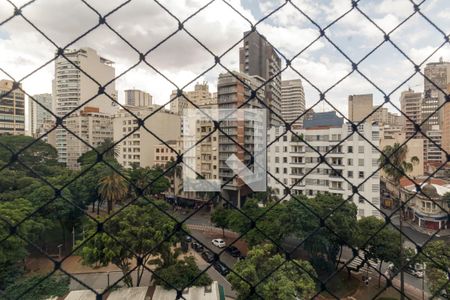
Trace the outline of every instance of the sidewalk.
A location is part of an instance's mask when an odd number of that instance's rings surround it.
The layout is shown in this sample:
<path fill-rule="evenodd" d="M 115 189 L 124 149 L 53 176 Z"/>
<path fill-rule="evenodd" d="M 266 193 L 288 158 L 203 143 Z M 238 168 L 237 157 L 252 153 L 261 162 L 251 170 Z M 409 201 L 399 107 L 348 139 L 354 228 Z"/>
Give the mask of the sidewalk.
<path fill-rule="evenodd" d="M 406 224 L 404 225 L 408 226 L 416 231 L 420 232 L 427 235 L 432 236 L 437 230 L 432 229 L 428 229 L 421 227 L 414 223 L 410 220 L 406 220 L 405 222 Z M 450 229 L 442 229 L 435 235 L 438 237 L 443 237 L 450 236 Z"/>

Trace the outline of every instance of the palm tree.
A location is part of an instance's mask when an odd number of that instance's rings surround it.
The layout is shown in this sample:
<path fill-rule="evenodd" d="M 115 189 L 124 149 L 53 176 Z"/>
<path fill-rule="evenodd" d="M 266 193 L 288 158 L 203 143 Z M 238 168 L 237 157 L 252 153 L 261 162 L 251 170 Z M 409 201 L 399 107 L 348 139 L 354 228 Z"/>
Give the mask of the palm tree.
<path fill-rule="evenodd" d="M 128 190 L 125 181 L 123 177 L 114 172 L 109 175 L 102 178 L 99 183 L 98 193 L 102 201 L 107 201 L 107 210 L 108 214 L 111 212 L 112 208 L 115 203 L 119 203 L 123 200 L 126 195 Z"/>
<path fill-rule="evenodd" d="M 401 192 L 400 181 L 403 176 L 407 173 L 412 171 L 414 166 L 419 163 L 419 159 L 414 155 L 408 162 L 406 158 L 408 150 L 407 145 L 401 145 L 398 143 L 396 143 L 392 146 L 386 146 L 383 150 L 383 154 L 379 160 L 380 166 L 386 174 L 393 182 L 397 189 L 397 198 L 400 204 L 400 211 L 399 223 L 400 231 L 403 232 L 403 206 L 401 202 Z M 404 273 L 402 267 L 400 270 L 401 294 L 401 299 L 404 300 Z M 403 245 L 403 236 L 404 235 L 400 234 L 400 261 L 403 265 L 403 258 L 404 254 Z"/>

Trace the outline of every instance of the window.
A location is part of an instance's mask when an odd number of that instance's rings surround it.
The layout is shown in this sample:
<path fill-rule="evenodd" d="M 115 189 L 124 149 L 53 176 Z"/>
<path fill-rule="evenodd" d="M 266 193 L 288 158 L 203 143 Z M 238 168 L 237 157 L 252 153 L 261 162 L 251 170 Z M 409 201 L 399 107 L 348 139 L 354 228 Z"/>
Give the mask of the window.
<path fill-rule="evenodd" d="M 283 157 L 283 163 L 287 163 L 287 157 Z"/>
<path fill-rule="evenodd" d="M 347 162 L 348 166 L 352 166 L 353 164 L 353 160 L 352 159 L 348 159 Z"/>
<path fill-rule="evenodd" d="M 284 152 L 288 152 L 288 147 L 286 145 L 283 149 Z"/>
<path fill-rule="evenodd" d="M 360 217 L 364 217 L 364 209 L 359 209 L 358 212 L 358 214 Z"/>
<path fill-rule="evenodd" d="M 347 152 L 349 153 L 353 153 L 353 146 L 348 146 Z"/>
<path fill-rule="evenodd" d="M 275 157 L 275 163 L 279 163 L 279 157 Z"/>
<path fill-rule="evenodd" d="M 286 174 L 287 174 L 287 168 L 283 168 L 283 173 Z"/>
<path fill-rule="evenodd" d="M 364 172 L 363 171 L 359 171 L 359 177 L 360 179 L 364 179 Z"/>
<path fill-rule="evenodd" d="M 353 178 L 353 171 L 348 171 L 347 175 L 349 178 Z"/>
<path fill-rule="evenodd" d="M 283 137 L 283 141 L 287 141 L 287 136 L 285 134 Z"/>
<path fill-rule="evenodd" d="M 275 169 L 275 173 L 279 174 L 277 173 L 279 173 L 279 168 L 277 166 Z"/>
<path fill-rule="evenodd" d="M 364 153 L 364 146 L 359 146 L 358 149 L 358 153 Z"/>
<path fill-rule="evenodd" d="M 358 166 L 364 166 L 364 159 L 358 159 Z"/>

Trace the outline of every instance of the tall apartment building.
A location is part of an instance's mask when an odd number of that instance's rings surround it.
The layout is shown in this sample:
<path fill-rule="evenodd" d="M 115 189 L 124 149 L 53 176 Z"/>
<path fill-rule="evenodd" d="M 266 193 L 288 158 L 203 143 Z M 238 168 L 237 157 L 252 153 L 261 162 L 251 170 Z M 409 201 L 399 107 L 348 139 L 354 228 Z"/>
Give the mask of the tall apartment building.
<path fill-rule="evenodd" d="M 402 92 L 400 98 L 401 111 L 409 118 L 407 118 L 402 114 L 402 124 L 405 134 L 406 138 L 410 138 L 412 135 L 415 138 L 421 138 L 421 134 L 415 135 L 415 124 L 420 124 L 422 117 L 422 111 L 421 107 L 422 103 L 422 93 L 418 92 L 414 92 L 414 90 L 410 89 Z"/>
<path fill-rule="evenodd" d="M 446 103 L 442 109 L 443 111 L 442 134 L 442 146 L 445 151 L 449 154 L 450 154 L 450 102 Z M 450 83 L 447 89 L 447 93 L 450 93 Z"/>
<path fill-rule="evenodd" d="M 354 202 L 357 207 L 357 218 L 369 216 L 379 216 L 379 212 L 376 208 L 380 208 L 380 180 L 378 168 L 379 152 L 358 135 L 354 134 L 343 142 L 340 142 L 353 132 L 350 124 L 344 124 L 343 119 L 338 117 L 335 112 L 315 113 L 311 120 L 305 120 L 303 129 L 297 131 L 296 134 L 303 137 L 308 144 L 299 140 L 297 136 L 289 132 L 269 147 L 268 152 L 268 170 L 277 180 L 270 176 L 268 178 L 268 184 L 280 198 L 284 197 L 285 186 L 291 188 L 291 195 L 305 195 L 311 198 L 320 193 L 329 193 L 339 195 Z M 379 127 L 366 122 L 359 125 L 358 130 L 377 147 L 379 142 Z M 270 140 L 274 140 L 284 132 L 284 127 L 271 128 L 268 134 Z M 358 189 L 359 194 L 353 195 L 352 183 L 357 186 L 364 181 L 366 182 Z M 322 155 L 326 154 L 327 164 L 321 161 L 317 150 Z"/>
<path fill-rule="evenodd" d="M 153 96 L 148 93 L 141 90 L 133 89 L 128 89 L 130 90 L 125 90 L 125 105 L 132 106 L 134 106 L 147 107 L 152 105 L 152 97 Z"/>
<path fill-rule="evenodd" d="M 55 120 L 51 113 L 44 109 L 44 107 L 51 111 L 52 111 L 52 95 L 48 93 L 40 94 L 32 96 L 36 101 L 30 98 L 28 99 L 29 103 L 29 116 L 28 114 L 29 119 L 30 133 L 33 137 L 39 137 L 38 132 L 40 128 L 42 128 L 45 122 Z"/>
<path fill-rule="evenodd" d="M 422 100 L 421 107 L 421 121 L 425 123 L 421 127 L 421 131 L 427 132 L 433 128 L 436 128 L 436 126 L 440 126 L 441 118 L 441 111 L 439 111 L 440 101 L 438 97 L 432 97 L 430 93 L 426 92 Z"/>
<path fill-rule="evenodd" d="M 244 46 L 239 49 L 239 56 L 240 72 L 253 76 L 258 76 L 265 80 L 270 80 L 265 86 L 265 93 L 264 97 L 260 97 L 272 111 L 281 117 L 281 74 L 278 74 L 281 69 L 281 59 L 273 47 L 264 36 L 255 31 L 256 32 L 244 32 Z M 268 124 L 271 125 L 277 126 L 281 125 L 281 120 L 273 113 L 269 110 L 268 113 Z"/>
<path fill-rule="evenodd" d="M 13 90 L 13 82 L 9 80 L 0 80 L 0 135 L 25 135 L 25 96 L 23 92 L 19 89 Z"/>
<path fill-rule="evenodd" d="M 182 115 L 185 108 L 194 108 L 191 103 L 193 103 L 198 106 L 204 105 L 211 104 L 213 97 L 209 90 L 209 86 L 207 82 L 201 83 L 196 83 L 193 91 L 183 91 L 183 96 L 177 96 L 177 90 L 173 90 L 170 99 L 174 99 L 170 104 L 170 110 L 174 113 Z"/>
<path fill-rule="evenodd" d="M 114 116 L 113 121 L 113 138 L 116 142 L 127 136 L 117 145 L 118 155 L 118 162 L 124 167 L 129 168 L 133 166 L 147 167 L 151 167 L 155 166 L 155 146 L 162 142 L 154 136 L 158 136 L 163 141 L 180 140 L 180 116 L 173 113 L 167 110 L 159 110 L 150 117 L 145 120 L 144 125 L 149 131 L 142 127 L 138 128 L 138 120 L 124 109 L 119 109 Z M 134 113 L 138 118 L 143 119 L 156 110 L 156 107 L 144 107 L 128 106 L 127 109 Z"/>
<path fill-rule="evenodd" d="M 281 83 L 281 95 L 282 117 L 285 122 L 296 122 L 292 126 L 293 129 L 298 129 L 302 127 L 304 117 L 298 118 L 303 114 L 305 110 L 305 98 L 304 91 L 302 83 L 300 79 L 296 79 L 294 80 L 283 80 Z"/>
<path fill-rule="evenodd" d="M 55 77 L 53 81 L 53 107 L 54 113 L 58 116 L 64 116 L 75 109 L 99 93 L 99 86 L 82 72 L 75 67 L 72 63 L 76 65 L 93 78 L 100 84 L 104 85 L 111 81 L 115 76 L 115 70 L 113 66 L 113 62 L 98 55 L 96 51 L 90 48 L 79 48 L 81 49 L 66 50 L 64 54 L 67 59 L 61 56 L 57 57 L 55 61 Z M 103 93 L 84 105 L 99 108 L 99 112 L 112 115 L 115 109 L 114 102 Z M 56 129 L 56 148 L 58 152 L 58 160 L 66 164 L 69 154 L 67 151 L 67 132 L 61 128 Z M 105 88 L 105 92 L 114 99 L 117 99 L 114 81 Z"/>
<path fill-rule="evenodd" d="M 113 136 L 112 120 L 111 115 L 100 112 L 98 108 L 85 106 L 82 110 L 71 115 L 66 119 L 65 126 L 75 135 L 68 133 L 66 137 L 67 145 L 67 159 L 66 164 L 68 168 L 75 169 L 79 168 L 78 158 L 83 154 L 92 149 L 85 144 L 86 143 L 95 148 L 99 147 L 107 138 L 112 140 Z M 75 136 L 82 138 L 84 142 L 83 142 Z"/>
<path fill-rule="evenodd" d="M 447 88 L 450 83 L 450 62 L 445 62 L 441 57 L 439 62 L 428 63 L 425 67 L 424 72 L 425 77 L 424 80 L 424 98 L 430 98 L 438 100 L 436 101 L 429 101 L 428 105 L 438 105 L 434 108 L 436 108 L 444 103 L 445 99 L 445 92 Z M 428 130 L 434 125 L 438 125 L 442 126 L 443 118 L 443 113 L 442 108 L 436 115 L 435 119 L 428 126 Z M 437 120 L 437 123 L 433 123 Z M 432 109 L 430 106 L 430 110 Z"/>
<path fill-rule="evenodd" d="M 431 139 L 424 139 L 425 147 L 424 153 L 426 154 L 424 159 L 427 164 L 434 163 L 441 164 L 444 158 L 444 152 L 441 151 L 440 147 L 442 147 L 442 137 L 443 131 L 441 130 L 439 125 L 434 125 L 431 129 L 427 131 L 427 136 Z"/>
<path fill-rule="evenodd" d="M 374 115 L 367 117 L 372 112 L 373 108 L 373 94 L 362 94 L 360 95 L 350 95 L 348 99 L 348 119 L 353 122 L 360 122 L 364 120 L 368 122 L 372 121 Z"/>
<path fill-rule="evenodd" d="M 258 136 L 258 132 L 254 133 L 255 125 L 252 121 L 233 121 L 229 120 L 221 122 L 220 127 L 227 135 L 223 133 L 219 133 L 219 177 L 225 185 L 223 189 L 223 196 L 227 199 L 234 202 L 236 206 L 241 206 L 241 200 L 245 199 L 246 195 L 251 192 L 250 190 L 239 177 L 235 177 L 234 173 L 225 162 L 232 154 L 236 155 L 239 160 L 245 164 L 249 164 L 251 158 L 248 152 L 252 153 L 255 145 L 254 135 Z M 217 100 L 219 109 L 236 109 L 249 99 L 251 95 L 251 89 L 255 89 L 264 82 L 263 78 L 256 76 L 252 76 L 234 71 L 234 76 L 228 73 L 219 74 L 218 85 Z M 262 108 L 262 105 L 254 98 L 249 101 L 241 108 Z M 265 92 L 263 88 L 257 91 L 259 97 L 264 97 Z M 244 148 L 249 152 L 244 151 L 241 147 L 237 146 L 236 142 Z"/>
<path fill-rule="evenodd" d="M 388 125 L 393 127 L 400 126 L 401 126 L 401 118 L 399 114 L 395 114 L 388 111 L 388 108 L 385 107 L 373 106 L 372 110 L 376 112 L 372 115 L 372 121 L 376 122 L 380 125 Z"/>

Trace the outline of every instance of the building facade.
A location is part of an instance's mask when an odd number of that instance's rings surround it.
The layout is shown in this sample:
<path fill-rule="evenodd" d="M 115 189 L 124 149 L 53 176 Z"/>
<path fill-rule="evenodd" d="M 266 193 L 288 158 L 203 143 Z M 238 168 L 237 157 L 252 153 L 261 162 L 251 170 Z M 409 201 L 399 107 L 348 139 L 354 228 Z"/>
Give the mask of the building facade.
<path fill-rule="evenodd" d="M 445 151 L 449 154 L 450 154 L 450 102 L 446 103 L 442 109 L 443 111 L 442 132 L 442 146 Z M 449 90 L 450 92 L 450 87 Z M 445 156 L 444 159 L 445 161 Z"/>
<path fill-rule="evenodd" d="M 251 121 L 225 121 L 220 124 L 222 132 L 219 133 L 219 176 L 224 185 L 223 190 L 223 196 L 230 201 L 232 201 L 239 207 L 247 194 L 251 192 L 250 190 L 239 177 L 236 177 L 234 172 L 226 165 L 226 161 L 233 153 L 242 162 L 247 165 L 251 159 L 250 154 L 254 149 L 254 126 Z M 255 89 L 264 82 L 263 78 L 256 76 L 250 76 L 244 73 L 234 72 L 234 74 L 224 73 L 219 75 L 217 96 L 219 109 L 236 109 L 246 103 L 242 108 L 262 108 L 262 105 L 254 98 L 246 102 L 251 96 L 251 89 Z M 265 93 L 264 89 L 258 89 L 258 97 L 264 97 Z M 237 144 L 241 145 L 240 148 Z"/>
<path fill-rule="evenodd" d="M 130 106 L 132 106 L 147 107 L 152 105 L 152 95 L 144 91 L 135 89 L 124 90 L 125 94 L 125 105 Z"/>
<path fill-rule="evenodd" d="M 31 136 L 35 137 L 39 137 L 38 133 L 39 129 L 43 127 L 43 126 L 46 121 L 53 121 L 54 123 L 54 118 L 50 112 L 48 112 L 52 111 L 52 95 L 47 93 L 43 94 L 40 94 L 32 96 L 36 101 L 30 98 L 29 99 L 29 124 L 30 132 Z M 50 111 L 47 111 L 44 107 L 48 109 Z"/>
<path fill-rule="evenodd" d="M 98 108 L 100 113 L 104 113 L 111 116 L 115 110 L 114 102 L 110 98 L 104 94 L 96 96 L 99 91 L 99 85 L 92 80 L 73 65 L 76 65 L 103 86 L 115 78 L 115 70 L 113 66 L 113 62 L 98 55 L 96 51 L 90 48 L 79 48 L 81 49 L 66 50 L 64 54 L 67 59 L 61 56 L 57 57 L 55 61 L 55 77 L 53 81 L 53 111 L 58 116 L 64 116 L 76 109 L 80 105 L 91 99 L 85 106 Z M 58 152 L 58 160 L 66 164 L 68 159 L 67 146 L 67 132 L 62 128 L 56 129 L 56 148 Z M 114 80 L 103 91 L 115 100 L 117 99 Z"/>
<path fill-rule="evenodd" d="M 130 169 L 133 165 L 139 167 L 152 167 L 156 165 L 155 158 L 155 152 L 156 146 L 162 143 L 155 137 L 156 136 L 163 141 L 180 140 L 180 116 L 177 115 L 167 110 L 161 110 L 154 113 L 156 107 L 144 107 L 128 106 L 127 109 L 133 112 L 138 118 L 142 119 L 146 118 L 149 114 L 155 113 L 144 121 L 144 127 L 138 127 L 138 120 L 124 109 L 119 109 L 113 118 L 113 138 L 115 142 L 122 140 L 117 146 L 118 156 L 118 162 L 123 166 Z"/>
<path fill-rule="evenodd" d="M 98 108 L 85 106 L 82 110 L 69 116 L 66 120 L 65 125 L 73 134 L 68 133 L 66 137 L 67 143 L 67 159 L 66 164 L 68 168 L 74 169 L 78 169 L 80 166 L 78 162 L 79 157 L 86 152 L 93 149 L 87 145 L 89 145 L 96 148 L 102 144 L 106 139 L 112 140 L 113 135 L 112 120 L 110 114 L 101 113 Z M 78 137 L 83 138 L 82 142 Z"/>
<path fill-rule="evenodd" d="M 445 93 L 449 83 L 450 83 L 450 62 L 446 62 L 441 57 L 440 60 L 437 62 L 428 63 L 425 67 L 424 72 L 425 77 L 424 80 L 424 98 L 428 99 L 429 105 L 428 103 L 430 114 L 433 107 L 437 108 L 445 102 Z M 438 125 L 442 126 L 443 118 L 443 112 L 441 108 L 434 116 L 432 120 L 430 120 L 430 127 L 433 125 Z"/>
<path fill-rule="evenodd" d="M 280 199 L 284 197 L 284 192 L 286 187 L 290 188 L 292 195 L 304 195 L 308 197 L 313 197 L 320 193 L 329 193 L 339 195 L 354 202 L 358 210 L 357 217 L 379 216 L 380 200 L 380 178 L 378 168 L 379 153 L 366 141 L 356 134 L 352 134 L 351 126 L 344 123 L 342 118 L 337 117 L 335 112 L 326 112 L 324 113 L 316 113 L 313 119 L 305 122 L 304 129 L 296 131 L 296 135 L 289 132 L 270 146 L 268 150 L 268 170 L 273 175 L 268 177 L 268 184 Z M 378 147 L 379 133 L 378 126 L 367 123 L 361 123 L 358 128 L 359 132 L 370 140 L 374 145 Z M 273 141 L 284 132 L 284 127 L 272 128 L 269 132 L 269 140 Z M 359 195 L 353 193 L 351 184 L 357 185 L 365 181 L 358 190 Z M 321 161 L 318 153 L 325 156 L 327 163 Z M 307 142 L 300 141 L 299 136 Z M 292 196 L 287 196 L 287 201 Z"/>
<path fill-rule="evenodd" d="M 388 111 L 388 108 L 384 107 L 374 106 L 373 109 L 374 113 L 372 116 L 372 122 L 376 122 L 380 125 L 388 125 L 392 127 L 397 126 L 401 126 L 401 119 L 400 115 L 392 113 Z"/>
<path fill-rule="evenodd" d="M 402 123 L 403 129 L 405 133 L 406 138 L 414 137 L 415 138 L 420 138 L 421 136 L 420 134 L 416 134 L 415 124 L 420 124 L 422 117 L 422 111 L 421 107 L 422 101 L 422 93 L 418 92 L 414 92 L 414 90 L 410 89 L 402 92 L 400 97 L 401 111 L 406 115 L 402 115 Z"/>
<path fill-rule="evenodd" d="M 293 123 L 292 128 L 296 129 L 300 129 L 302 126 L 304 117 L 299 117 L 304 113 L 305 109 L 305 98 L 304 91 L 302 83 L 300 79 L 296 79 L 294 80 L 283 80 L 281 85 L 282 89 L 281 99 L 282 113 L 282 117 L 285 122 Z"/>
<path fill-rule="evenodd" d="M 373 115 L 369 116 L 373 110 L 373 94 L 362 94 L 360 95 L 350 95 L 348 99 L 348 119 L 353 122 L 359 122 L 363 121 L 368 122 L 372 121 Z"/>
<path fill-rule="evenodd" d="M 267 116 L 269 125 L 279 126 L 282 122 L 277 116 L 282 116 L 281 91 L 281 74 L 279 74 L 281 67 L 281 60 L 274 48 L 267 40 L 264 36 L 255 31 L 256 32 L 244 32 L 244 46 L 239 49 L 239 58 L 240 72 L 253 76 L 258 76 L 264 79 L 261 85 L 267 80 L 271 80 L 265 85 L 265 92 L 264 96 L 259 97 L 269 108 Z"/>
<path fill-rule="evenodd" d="M 0 80 L 0 135 L 25 135 L 25 96 L 23 92 L 19 89 L 13 89 L 13 82 L 9 80 Z"/>

